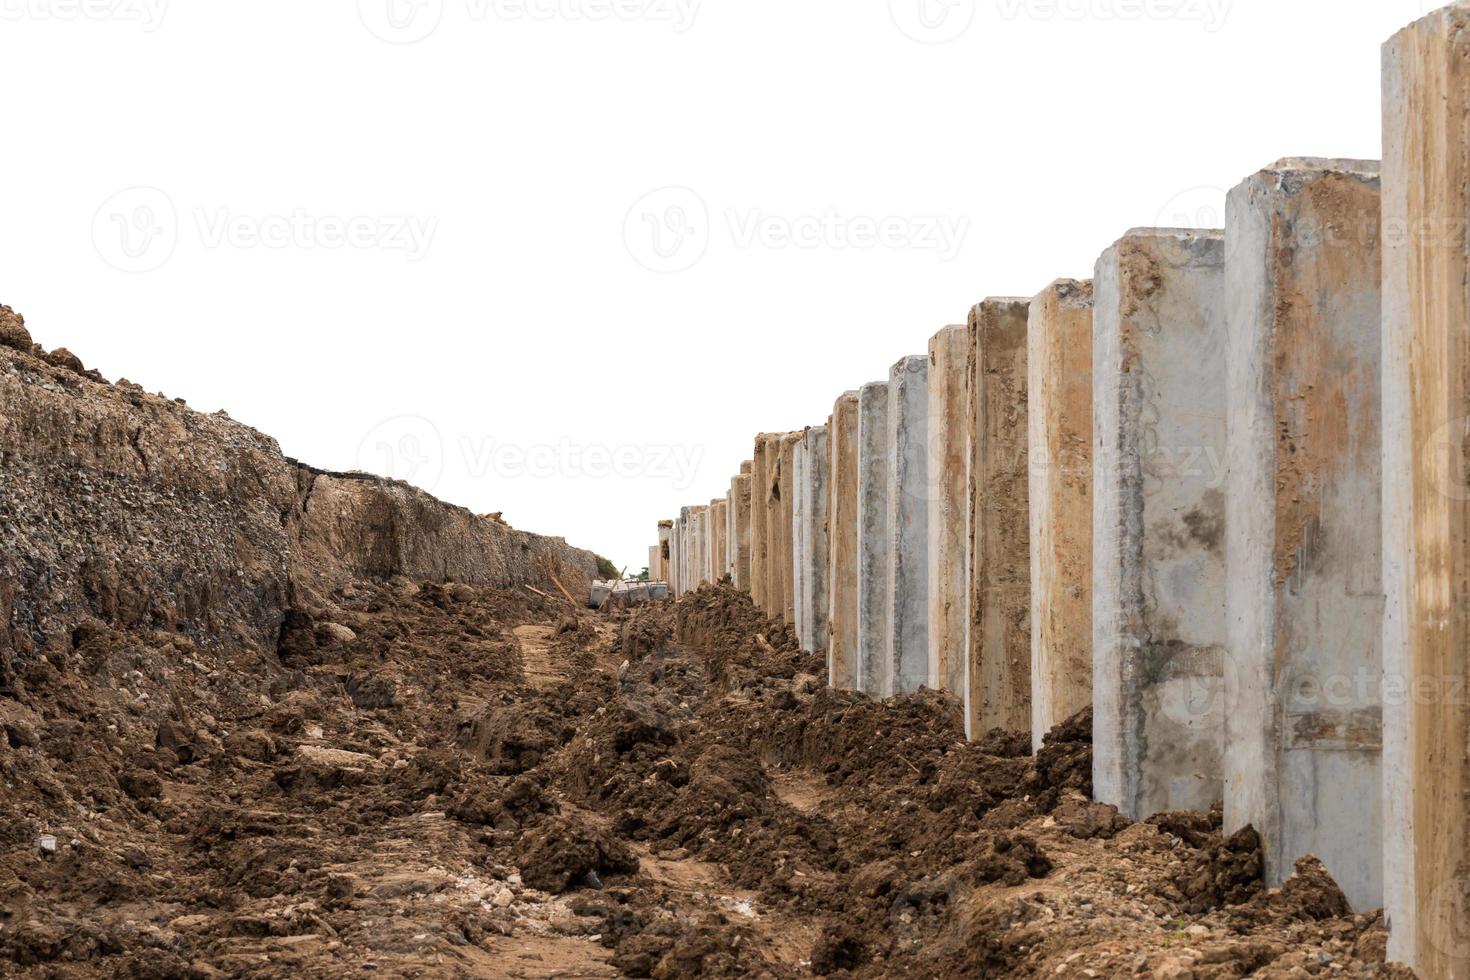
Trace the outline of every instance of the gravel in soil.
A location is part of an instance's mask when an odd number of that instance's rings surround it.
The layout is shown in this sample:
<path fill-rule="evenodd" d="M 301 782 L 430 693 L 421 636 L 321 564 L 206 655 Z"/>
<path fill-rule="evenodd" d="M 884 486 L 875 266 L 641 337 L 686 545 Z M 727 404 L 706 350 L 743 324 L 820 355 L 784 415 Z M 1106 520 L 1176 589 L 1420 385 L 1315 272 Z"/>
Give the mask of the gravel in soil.
<path fill-rule="evenodd" d="M 1385 934 L 1378 914 L 1352 914 L 1321 863 L 1306 857 L 1284 889 L 1262 889 L 1260 845 L 1252 830 L 1223 837 L 1218 813 L 1168 814 L 1137 824 L 1090 800 L 1090 719 L 1084 714 L 1057 728 L 1034 760 L 1025 733 L 996 732 L 967 744 L 955 700 L 929 691 L 885 703 L 825 686 L 825 666 L 726 584 L 653 606 L 599 616 L 534 594 L 399 581 L 358 583 L 333 596 L 331 613 L 293 612 L 274 651 L 203 649 L 179 634 L 80 628 L 67 655 L 20 664 L 0 702 L 0 974 L 52 977 L 705 977 L 710 976 L 1409 977 L 1383 962 Z"/>

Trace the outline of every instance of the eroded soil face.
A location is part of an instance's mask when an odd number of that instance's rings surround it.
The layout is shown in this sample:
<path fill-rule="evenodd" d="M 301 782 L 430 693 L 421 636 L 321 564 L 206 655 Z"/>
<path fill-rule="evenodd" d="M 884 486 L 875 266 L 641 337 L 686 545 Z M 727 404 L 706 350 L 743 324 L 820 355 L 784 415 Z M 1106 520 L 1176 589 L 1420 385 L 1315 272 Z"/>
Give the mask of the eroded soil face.
<path fill-rule="evenodd" d="M 1250 831 L 1222 840 L 1217 814 L 1173 814 L 1135 825 L 1090 800 L 1090 718 L 1061 725 L 1035 760 L 1023 732 L 964 742 L 958 703 L 933 693 L 882 703 L 825 687 L 824 668 L 727 585 L 609 619 L 531 594 L 396 581 L 349 587 L 329 621 L 293 613 L 276 652 L 221 654 L 173 634 L 78 630 L 70 655 L 26 663 L 0 698 L 0 975 L 106 977 L 1116 976 L 1210 977 L 1409 976 L 1382 965 L 1385 934 L 1376 915 L 1353 915 L 1323 868 L 1309 858 L 1284 890 L 1261 891 L 1259 845 Z"/>

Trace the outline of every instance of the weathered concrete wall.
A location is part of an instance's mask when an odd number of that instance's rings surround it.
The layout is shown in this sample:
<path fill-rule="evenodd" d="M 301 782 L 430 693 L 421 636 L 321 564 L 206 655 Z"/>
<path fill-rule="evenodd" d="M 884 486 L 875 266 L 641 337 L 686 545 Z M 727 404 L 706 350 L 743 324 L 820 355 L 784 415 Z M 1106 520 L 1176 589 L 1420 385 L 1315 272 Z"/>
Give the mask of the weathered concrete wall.
<path fill-rule="evenodd" d="M 772 481 L 777 524 L 776 545 L 775 580 L 778 584 L 776 596 L 777 614 L 788 624 L 795 625 L 794 543 L 793 508 L 795 498 L 793 477 L 795 451 L 802 438 L 802 432 L 791 432 L 781 437 L 776 479 Z"/>
<path fill-rule="evenodd" d="M 739 495 L 738 485 L 739 475 L 731 478 L 730 487 L 725 496 L 725 559 L 724 574 L 730 577 L 732 584 L 736 583 L 736 566 L 741 546 L 740 531 L 738 527 Z"/>
<path fill-rule="evenodd" d="M 1382 171 L 1383 281 L 1383 482 L 1385 625 L 1384 632 L 1385 910 L 1391 927 L 1389 957 L 1410 964 L 1424 977 L 1470 976 L 1470 944 L 1465 938 L 1470 909 L 1470 753 L 1470 714 L 1464 694 L 1470 647 L 1470 519 L 1467 512 L 1470 436 L 1470 304 L 1465 285 L 1470 278 L 1470 244 L 1466 238 L 1470 157 L 1470 6 L 1460 4 L 1429 15 L 1392 38 L 1383 53 L 1384 158 Z"/>
<path fill-rule="evenodd" d="M 785 596 L 790 580 L 790 537 L 789 520 L 783 512 L 789 504 L 789 498 L 784 499 L 784 483 L 789 474 L 792 462 L 789 450 L 783 455 L 784 434 L 774 434 L 767 449 L 768 477 L 765 500 L 768 541 L 765 565 L 767 614 L 773 618 L 785 619 Z"/>
<path fill-rule="evenodd" d="M 696 542 L 696 508 L 688 507 L 682 509 L 681 518 L 682 535 L 681 546 L 681 556 L 683 568 L 682 581 L 682 590 L 686 593 L 697 588 L 699 563 Z"/>
<path fill-rule="evenodd" d="M 1227 536 L 1227 599 L 1231 661 L 1227 665 L 1225 816 L 1227 833 L 1252 824 L 1263 839 L 1267 884 L 1280 886 L 1302 854 L 1319 856 L 1359 911 L 1382 905 L 1381 637 L 1381 266 L 1378 163 L 1357 161 L 1284 160 L 1246 180 L 1229 194 L 1226 294 L 1230 394 Z"/>
<path fill-rule="evenodd" d="M 811 542 L 808 513 L 809 499 L 804 490 L 808 477 L 808 449 L 804 439 L 797 442 L 793 449 L 792 477 L 790 487 L 792 498 L 793 532 L 792 576 L 794 597 L 792 622 L 797 639 L 803 650 L 811 650 L 807 643 L 810 608 L 804 601 L 807 590 L 806 576 L 811 558 L 810 549 Z"/>
<path fill-rule="evenodd" d="M 670 563 L 673 520 L 660 521 L 658 527 L 659 556 L 657 574 L 653 577 L 657 581 L 671 582 L 671 573 Z"/>
<path fill-rule="evenodd" d="M 1027 332 L 1029 299 L 988 299 L 973 309 L 969 320 L 968 425 L 971 432 L 969 494 L 970 549 L 968 655 L 964 697 L 967 734 L 974 739 L 995 728 L 1027 731 L 1031 725 L 1031 592 L 1028 451 Z"/>
<path fill-rule="evenodd" d="M 770 538 L 769 505 L 771 448 L 775 437 L 769 434 L 761 434 L 756 437 L 753 451 L 752 474 L 751 543 L 750 591 L 754 604 L 769 616 L 772 612 L 769 597 L 769 572 Z"/>
<path fill-rule="evenodd" d="M 711 582 L 710 551 L 711 547 L 710 530 L 710 509 L 706 504 L 692 509 L 694 572 L 691 588 L 698 588 Z"/>
<path fill-rule="evenodd" d="M 689 550 L 689 523 L 692 519 L 689 507 L 680 507 L 679 516 L 675 523 L 675 531 L 678 535 L 678 569 L 679 579 L 678 594 L 683 595 L 689 591 L 689 574 L 694 567 L 694 557 Z"/>
<path fill-rule="evenodd" d="M 843 393 L 835 403 L 829 430 L 829 622 L 828 665 L 831 686 L 855 689 L 858 685 L 858 545 L 859 523 L 858 497 L 859 465 L 858 435 L 859 397 L 856 391 Z"/>
<path fill-rule="evenodd" d="M 691 582 L 691 589 L 696 589 L 709 582 L 708 567 L 709 547 L 708 528 L 708 508 L 706 504 L 692 508 L 691 519 L 691 545 L 694 572 Z"/>
<path fill-rule="evenodd" d="M 1227 636 L 1225 616 L 1226 340 L 1224 309 L 1224 233 L 1216 230 L 1135 229 L 1101 255 L 1095 272 L 1093 622 L 1094 796 L 1137 820 L 1168 810 L 1207 810 L 1223 797 L 1224 704 L 1221 693 Z"/>
<path fill-rule="evenodd" d="M 738 588 L 747 589 L 751 587 L 752 546 L 751 523 L 752 476 L 747 462 L 741 473 L 732 479 L 731 493 L 733 540 L 732 551 L 733 555 L 732 568 L 734 583 Z"/>
<path fill-rule="evenodd" d="M 798 637 L 804 650 L 811 652 L 826 650 L 828 642 L 828 568 L 829 561 L 828 512 L 829 434 L 826 426 L 807 429 L 798 448 L 802 461 L 796 486 L 797 502 L 803 516 L 799 531 L 799 592 L 797 599 L 799 629 Z"/>
<path fill-rule="evenodd" d="M 671 594 L 676 598 L 682 594 L 681 579 L 682 574 L 681 563 L 682 531 L 682 508 L 681 515 L 672 521 L 670 541 L 669 580 Z"/>
<path fill-rule="evenodd" d="M 1034 747 L 1040 748 L 1045 733 L 1089 704 L 1092 696 L 1092 334 L 1093 296 L 1092 281 L 1058 280 L 1032 300 L 1028 316 L 1028 414 L 1032 637 L 1032 727 Z"/>
<path fill-rule="evenodd" d="M 722 562 L 717 570 L 717 579 L 723 576 L 733 576 L 731 561 L 730 544 L 733 540 L 731 525 L 733 513 L 729 491 L 720 499 L 722 504 L 721 515 L 721 528 L 724 544 L 720 557 Z"/>
<path fill-rule="evenodd" d="M 928 527 L 928 552 L 929 658 L 933 666 L 935 687 L 963 698 L 967 667 L 968 503 L 968 454 L 969 448 L 967 378 L 969 334 L 966 326 L 949 326 L 930 339 L 928 375 L 928 458 L 933 494 L 929 502 Z"/>
<path fill-rule="evenodd" d="M 682 538 L 681 543 L 682 575 L 682 591 L 686 593 L 692 590 L 697 584 L 697 555 L 694 548 L 694 517 L 693 508 L 687 508 L 681 523 Z"/>
<path fill-rule="evenodd" d="M 928 356 L 912 356 L 898 361 L 890 371 L 888 416 L 892 459 L 888 473 L 889 595 L 892 612 L 888 655 L 893 675 L 893 693 L 907 693 L 936 684 L 934 665 L 930 658 L 928 584 L 928 531 L 929 509 L 934 493 L 929 456 Z"/>
<path fill-rule="evenodd" d="M 875 697 L 889 697 L 893 691 L 893 672 L 889 658 L 892 617 L 890 596 L 889 471 L 893 468 L 889 419 L 889 386 L 883 382 L 864 384 L 859 393 L 858 428 L 858 556 L 857 579 L 858 601 L 857 646 L 858 688 Z"/>
<path fill-rule="evenodd" d="M 682 591 L 687 593 L 696 585 L 697 556 L 693 547 L 693 508 L 683 508 L 682 518 L 680 523 L 681 533 L 681 563 L 682 567 L 681 584 Z"/>
<path fill-rule="evenodd" d="M 690 585 L 691 589 L 697 589 L 708 582 L 707 565 L 708 549 L 707 504 L 691 508 L 691 552 L 693 556 L 693 572 Z"/>
<path fill-rule="evenodd" d="M 728 502 L 726 498 L 714 498 L 709 505 L 709 534 L 711 545 L 710 568 L 710 581 L 719 582 L 728 572 L 728 526 L 727 522 Z"/>

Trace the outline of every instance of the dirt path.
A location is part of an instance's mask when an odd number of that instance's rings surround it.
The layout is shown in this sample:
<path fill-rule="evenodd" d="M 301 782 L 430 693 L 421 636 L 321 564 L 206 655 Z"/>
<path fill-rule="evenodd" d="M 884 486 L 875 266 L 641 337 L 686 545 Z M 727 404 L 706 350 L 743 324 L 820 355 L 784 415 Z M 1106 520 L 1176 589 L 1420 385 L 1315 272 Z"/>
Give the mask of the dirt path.
<path fill-rule="evenodd" d="M 533 687 L 544 690 L 570 678 L 565 669 L 554 663 L 551 654 L 551 639 L 555 634 L 555 627 L 541 624 L 530 624 L 516 627 L 513 631 L 523 660 L 523 668 L 527 682 Z"/>
<path fill-rule="evenodd" d="M 1082 716 L 1059 728 L 1034 760 L 1027 732 L 966 743 L 954 699 L 930 693 L 883 703 L 824 687 L 821 664 L 731 588 L 707 589 L 674 604 L 600 617 L 517 593 L 397 581 L 356 584 L 331 611 L 291 617 L 274 651 L 202 650 L 172 633 L 79 632 L 71 661 L 30 665 L 22 694 L 0 700 L 0 976 L 253 978 L 442 977 L 920 977 L 1303 976 L 1387 977 L 1378 918 L 1348 913 L 1326 873 L 1308 863 L 1279 894 L 1260 890 L 1258 840 L 1221 836 L 1217 814 L 1180 814 L 1137 825 L 1090 801 L 1090 724 Z"/>

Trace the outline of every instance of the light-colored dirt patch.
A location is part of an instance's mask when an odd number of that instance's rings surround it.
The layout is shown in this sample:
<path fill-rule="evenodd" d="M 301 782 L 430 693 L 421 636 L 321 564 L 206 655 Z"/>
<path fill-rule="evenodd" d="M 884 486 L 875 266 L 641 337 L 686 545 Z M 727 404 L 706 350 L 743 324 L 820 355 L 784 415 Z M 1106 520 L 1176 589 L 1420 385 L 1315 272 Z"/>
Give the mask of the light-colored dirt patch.
<path fill-rule="evenodd" d="M 491 950 L 468 947 L 466 970 L 469 976 L 505 978 L 512 980 L 576 980 L 583 978 L 609 978 L 621 975 L 606 961 L 611 954 L 589 938 L 519 935 L 513 938 L 495 941 Z"/>
<path fill-rule="evenodd" d="M 565 679 L 565 672 L 556 668 L 550 652 L 550 640 L 554 633 L 554 627 L 543 625 L 525 625 L 514 628 L 513 633 L 519 645 L 527 684 L 538 689 L 545 689 Z"/>
<path fill-rule="evenodd" d="M 814 813 L 823 809 L 830 801 L 832 794 L 823 777 L 810 771 L 794 770 L 772 773 L 772 783 L 779 797 L 795 809 L 804 813 Z"/>

